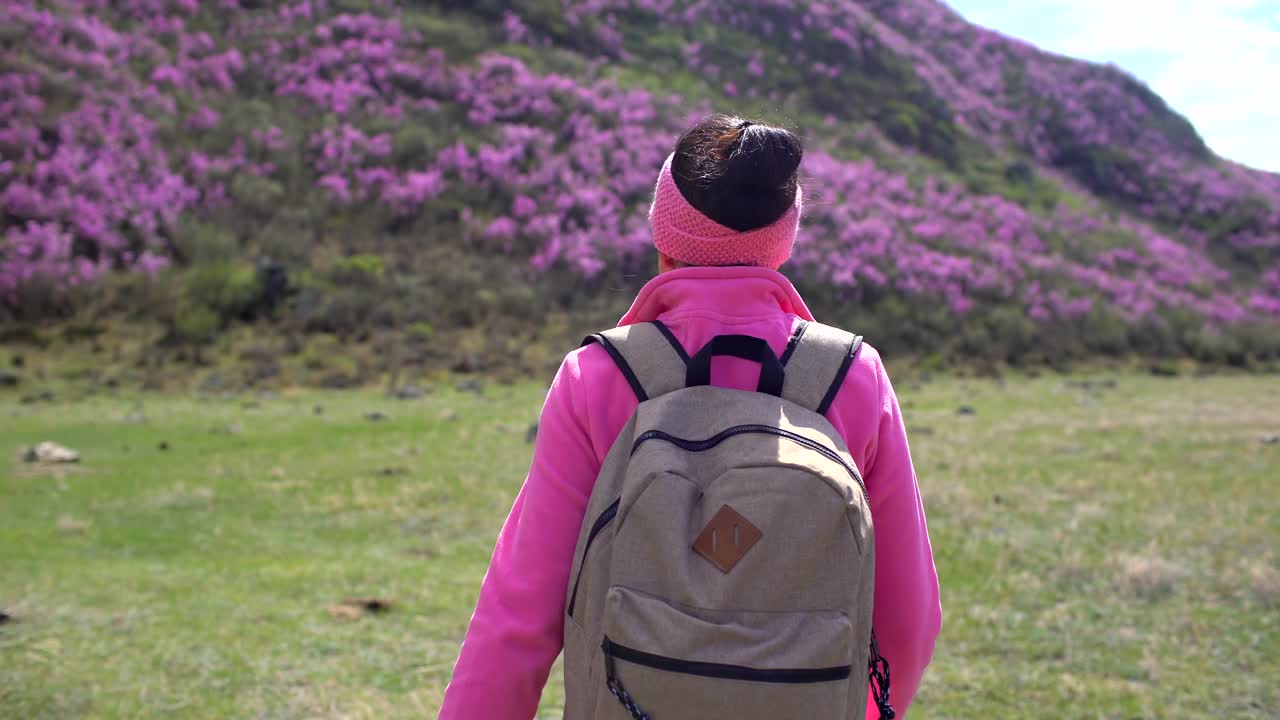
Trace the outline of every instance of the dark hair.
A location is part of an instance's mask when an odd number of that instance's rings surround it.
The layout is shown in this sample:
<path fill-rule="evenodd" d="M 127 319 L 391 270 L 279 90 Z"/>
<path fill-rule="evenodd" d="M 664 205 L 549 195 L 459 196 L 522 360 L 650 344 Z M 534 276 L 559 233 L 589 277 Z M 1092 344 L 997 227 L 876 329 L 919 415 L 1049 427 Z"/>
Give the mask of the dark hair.
<path fill-rule="evenodd" d="M 784 215 L 794 202 L 798 186 L 797 171 L 803 155 L 803 147 L 798 137 L 786 129 L 719 114 L 706 118 L 683 133 L 677 143 L 672 164 L 672 173 L 677 187 L 692 206 L 716 222 L 738 231 L 747 231 L 770 225 Z"/>

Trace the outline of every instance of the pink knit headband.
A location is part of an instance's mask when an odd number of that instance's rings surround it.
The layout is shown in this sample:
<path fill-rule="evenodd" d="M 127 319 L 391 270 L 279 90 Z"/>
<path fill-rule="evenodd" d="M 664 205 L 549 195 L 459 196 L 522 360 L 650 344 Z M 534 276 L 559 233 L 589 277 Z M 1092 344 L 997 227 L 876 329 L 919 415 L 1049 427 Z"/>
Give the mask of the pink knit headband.
<path fill-rule="evenodd" d="M 662 253 L 676 260 L 695 266 L 747 265 L 776 268 L 788 259 L 797 233 L 802 207 L 802 194 L 798 186 L 794 204 L 783 216 L 770 225 L 750 231 L 740 232 L 717 223 L 690 205 L 676 185 L 671 170 L 673 155 L 667 158 L 659 175 L 649 216 L 655 244 Z"/>

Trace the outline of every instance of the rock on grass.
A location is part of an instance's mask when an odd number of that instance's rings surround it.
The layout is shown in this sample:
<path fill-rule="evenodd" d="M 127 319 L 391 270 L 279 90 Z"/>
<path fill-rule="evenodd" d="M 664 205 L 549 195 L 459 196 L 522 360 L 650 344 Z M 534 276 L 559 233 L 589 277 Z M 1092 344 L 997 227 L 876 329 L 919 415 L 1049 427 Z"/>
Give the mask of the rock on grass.
<path fill-rule="evenodd" d="M 398 388 L 394 393 L 396 398 L 403 400 L 408 400 L 417 399 L 425 396 L 428 392 L 422 388 L 415 386 L 409 385 Z"/>
<path fill-rule="evenodd" d="M 78 463 L 80 459 L 80 452 L 50 441 L 45 441 L 27 450 L 23 457 L 24 461 L 30 463 L 53 464 Z"/>
<path fill-rule="evenodd" d="M 392 608 L 392 603 L 384 599 L 373 597 L 349 598 L 327 608 L 327 612 L 334 618 L 345 620 L 357 620 L 369 615 L 385 613 Z"/>

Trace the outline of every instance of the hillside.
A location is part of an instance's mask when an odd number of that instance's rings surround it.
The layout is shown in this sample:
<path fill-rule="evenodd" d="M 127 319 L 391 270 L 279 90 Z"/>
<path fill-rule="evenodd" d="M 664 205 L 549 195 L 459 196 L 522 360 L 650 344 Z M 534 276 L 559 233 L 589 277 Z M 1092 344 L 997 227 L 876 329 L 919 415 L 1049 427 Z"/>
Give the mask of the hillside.
<path fill-rule="evenodd" d="M 682 125 L 712 109 L 760 117 L 796 128 L 806 138 L 806 219 L 789 273 L 824 318 L 856 327 L 888 352 L 971 357 L 993 363 L 1058 362 L 1094 353 L 1178 357 L 1251 366 L 1280 359 L 1280 177 L 1215 158 L 1187 121 L 1120 69 L 1059 57 L 972 25 L 933 0 L 787 1 L 553 0 L 391 3 L 378 0 L 0 2 L 0 317 L 8 337 L 45 342 L 50 319 L 108 339 L 123 320 L 182 357 L 203 359 L 199 347 L 254 327 L 272 328 L 308 369 L 333 372 L 326 348 L 356 340 L 406 345 L 405 361 L 426 367 L 543 369 L 582 328 L 612 320 L 653 267 L 645 214 L 656 170 Z"/>

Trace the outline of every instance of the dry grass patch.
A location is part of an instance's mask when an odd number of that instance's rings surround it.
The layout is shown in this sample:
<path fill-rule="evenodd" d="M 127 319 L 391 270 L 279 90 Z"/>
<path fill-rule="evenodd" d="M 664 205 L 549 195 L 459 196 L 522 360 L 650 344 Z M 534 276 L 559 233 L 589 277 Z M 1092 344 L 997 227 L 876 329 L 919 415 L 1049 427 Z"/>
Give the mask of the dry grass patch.
<path fill-rule="evenodd" d="M 1269 607 L 1275 607 L 1280 606 L 1280 570 L 1272 559 L 1249 558 L 1240 561 L 1244 584 L 1250 594 L 1263 605 Z"/>
<path fill-rule="evenodd" d="M 200 486 L 188 487 L 185 483 L 179 482 L 171 488 L 153 495 L 149 499 L 149 503 L 152 507 L 160 509 L 170 509 L 206 506 L 212 503 L 216 494 L 212 488 Z"/>
<path fill-rule="evenodd" d="M 1174 593 L 1184 581 L 1191 576 L 1190 570 L 1184 565 L 1150 553 L 1141 554 L 1123 554 L 1114 559 L 1111 564 L 1115 583 L 1121 592 L 1149 600 L 1161 599 Z"/>
<path fill-rule="evenodd" d="M 61 515 L 58 520 L 56 526 L 59 531 L 65 533 L 80 533 L 86 531 L 91 525 L 90 521 L 81 520 L 69 515 Z"/>

